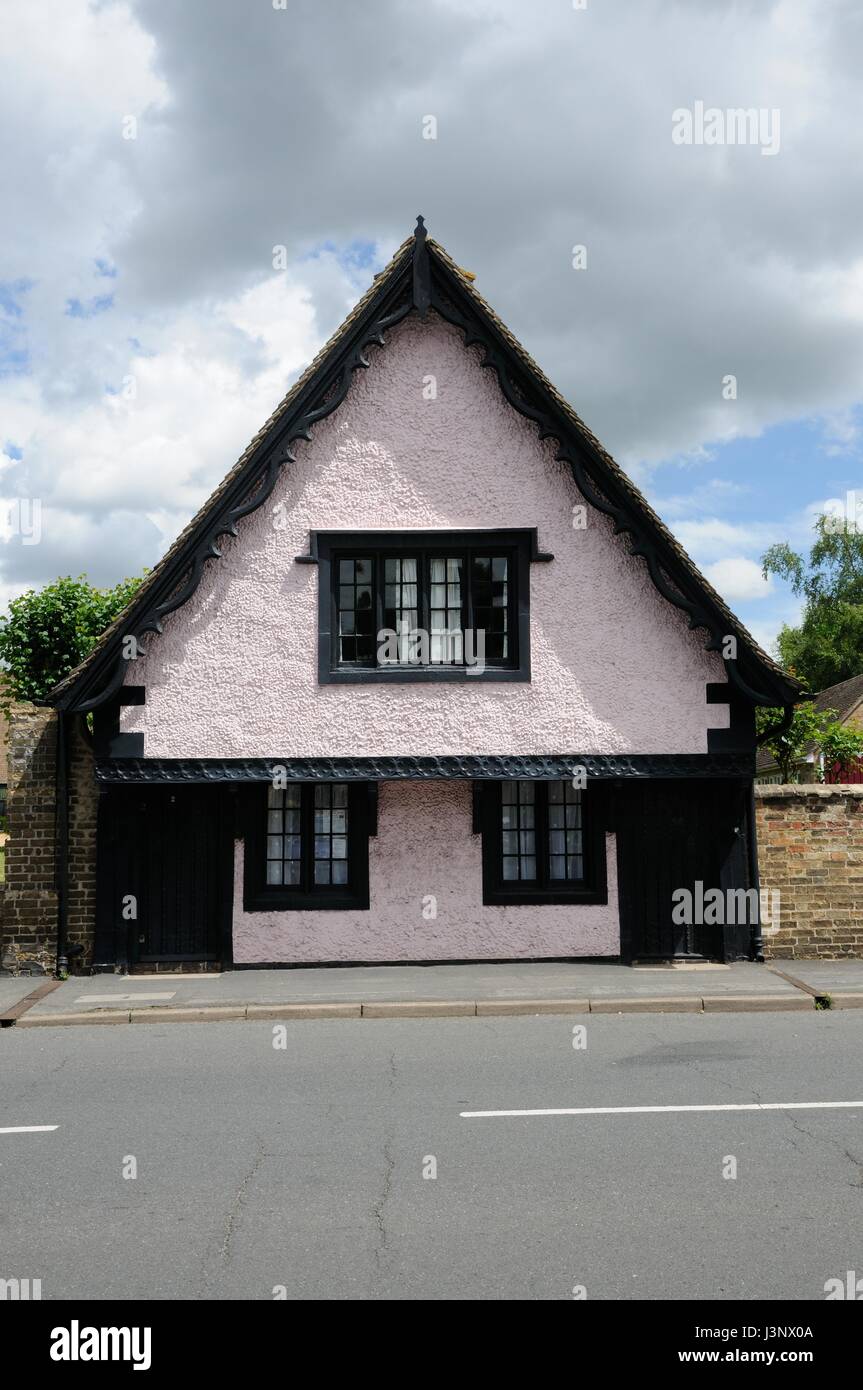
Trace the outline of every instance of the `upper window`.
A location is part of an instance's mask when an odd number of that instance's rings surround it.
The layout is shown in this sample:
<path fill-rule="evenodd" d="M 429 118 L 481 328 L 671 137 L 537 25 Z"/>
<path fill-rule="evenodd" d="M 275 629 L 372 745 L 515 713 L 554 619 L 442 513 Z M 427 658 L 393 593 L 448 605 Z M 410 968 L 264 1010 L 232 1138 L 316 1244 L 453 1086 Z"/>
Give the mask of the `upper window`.
<path fill-rule="evenodd" d="M 591 902 L 606 902 L 605 852 L 595 789 L 590 792 L 574 787 L 571 781 L 515 780 L 484 785 L 482 822 L 484 902 L 493 904 Z"/>
<path fill-rule="evenodd" d="M 529 574 L 532 531 L 443 533 L 409 532 L 317 534 L 316 539 L 320 570 L 319 675 L 321 682 L 377 680 L 529 680 Z"/>

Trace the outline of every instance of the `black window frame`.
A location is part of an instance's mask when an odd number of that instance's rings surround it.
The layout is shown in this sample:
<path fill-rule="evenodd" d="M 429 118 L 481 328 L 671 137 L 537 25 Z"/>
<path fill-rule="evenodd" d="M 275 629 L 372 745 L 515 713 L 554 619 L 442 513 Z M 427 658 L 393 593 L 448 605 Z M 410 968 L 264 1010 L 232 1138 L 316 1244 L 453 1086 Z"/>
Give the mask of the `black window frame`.
<path fill-rule="evenodd" d="M 537 552 L 536 529 L 457 531 L 355 531 L 313 533 L 314 554 L 307 558 L 319 566 L 318 677 L 320 684 L 463 682 L 530 682 L 530 566 L 532 561 L 552 558 Z M 418 558 L 425 576 L 428 559 L 461 556 L 465 561 L 465 583 L 462 598 L 463 630 L 472 628 L 470 563 L 474 557 L 483 555 L 508 557 L 508 639 L 512 650 L 505 661 L 487 658 L 481 672 L 463 664 L 387 665 L 338 662 L 338 565 L 340 560 L 372 558 L 376 633 L 385 630 L 383 564 L 387 557 Z M 420 580 L 418 627 L 429 630 L 429 594 Z"/>
<path fill-rule="evenodd" d="M 326 784 L 320 781 L 287 783 L 302 788 L 301 805 L 301 834 L 305 841 L 303 853 L 303 883 L 299 886 L 270 884 L 266 881 L 268 798 L 270 783 L 258 784 L 247 791 L 243 813 L 244 844 L 243 905 L 246 912 L 269 911 L 367 910 L 369 906 L 369 838 L 373 831 L 373 785 L 366 782 L 341 782 L 333 778 L 333 784 L 348 786 L 348 883 L 344 885 L 314 884 L 313 877 L 315 788 Z"/>
<path fill-rule="evenodd" d="M 563 905 L 568 904 L 599 905 L 608 903 L 605 831 L 605 789 L 595 783 L 582 789 L 582 847 L 585 873 L 581 881 L 554 880 L 549 877 L 548 786 L 553 782 L 567 779 L 531 779 L 536 789 L 537 861 L 541 870 L 535 882 L 503 879 L 501 838 L 502 828 L 502 789 L 506 783 L 499 781 L 484 782 L 479 786 L 480 804 L 479 822 L 482 840 L 483 905 Z"/>

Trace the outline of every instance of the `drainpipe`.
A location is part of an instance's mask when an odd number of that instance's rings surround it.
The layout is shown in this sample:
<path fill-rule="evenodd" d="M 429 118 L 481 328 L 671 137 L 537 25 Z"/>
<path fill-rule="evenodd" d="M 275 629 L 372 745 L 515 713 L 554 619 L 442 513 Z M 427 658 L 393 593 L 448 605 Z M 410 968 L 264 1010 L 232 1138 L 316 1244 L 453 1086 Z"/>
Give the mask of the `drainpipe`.
<path fill-rule="evenodd" d="M 760 883 L 756 829 L 756 808 L 754 791 L 755 785 L 754 779 L 750 783 L 749 810 L 748 859 L 750 888 L 755 888 L 757 896 L 757 903 L 754 920 L 751 925 L 750 942 L 750 960 L 763 962 L 763 943 L 760 904 Z"/>
<path fill-rule="evenodd" d="M 760 746 L 770 738 L 781 735 L 787 731 L 793 719 L 795 708 L 793 704 L 783 706 L 783 716 L 779 722 L 763 730 L 756 738 L 756 746 Z"/>
<path fill-rule="evenodd" d="M 67 929 L 68 923 L 68 833 L 69 827 L 68 804 L 68 752 L 66 712 L 59 708 L 57 735 L 57 776 L 56 780 L 57 802 L 56 830 L 57 836 L 55 865 L 58 901 L 57 914 L 57 944 L 56 975 L 61 976 L 68 971 Z"/>

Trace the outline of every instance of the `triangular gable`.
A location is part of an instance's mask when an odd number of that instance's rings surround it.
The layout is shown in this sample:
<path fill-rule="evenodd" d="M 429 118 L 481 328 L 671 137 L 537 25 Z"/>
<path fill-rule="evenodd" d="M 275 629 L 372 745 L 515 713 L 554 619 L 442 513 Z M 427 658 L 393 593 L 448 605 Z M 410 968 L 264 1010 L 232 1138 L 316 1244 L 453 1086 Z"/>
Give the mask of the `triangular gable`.
<path fill-rule="evenodd" d="M 630 552 L 643 558 L 653 584 L 665 599 L 688 614 L 690 628 L 707 631 L 706 649 L 720 652 L 729 635 L 737 640 L 737 658 L 725 660 L 729 680 L 741 698 L 760 705 L 788 705 L 799 697 L 800 687 L 757 644 L 700 572 L 641 494 L 439 244 L 427 238 L 422 217 L 417 227 L 248 446 L 238 462 L 144 581 L 132 602 L 109 627 L 84 661 L 52 691 L 50 702 L 65 710 L 89 711 L 116 695 L 125 677 L 123 638 L 161 632 L 163 619 L 187 601 L 197 589 L 207 563 L 218 563 L 220 536 L 238 534 L 238 523 L 268 499 L 284 465 L 293 461 L 291 446 L 298 439 L 310 439 L 314 425 L 337 409 L 347 394 L 356 370 L 369 366 L 368 349 L 386 346 L 386 331 L 411 313 L 435 312 L 463 331 L 466 344 L 484 348 L 484 366 L 494 370 L 505 397 L 518 412 L 536 424 L 541 437 L 558 441 L 557 459 L 568 463 L 578 488 L 590 504 L 614 519 L 615 532 L 628 535 Z"/>

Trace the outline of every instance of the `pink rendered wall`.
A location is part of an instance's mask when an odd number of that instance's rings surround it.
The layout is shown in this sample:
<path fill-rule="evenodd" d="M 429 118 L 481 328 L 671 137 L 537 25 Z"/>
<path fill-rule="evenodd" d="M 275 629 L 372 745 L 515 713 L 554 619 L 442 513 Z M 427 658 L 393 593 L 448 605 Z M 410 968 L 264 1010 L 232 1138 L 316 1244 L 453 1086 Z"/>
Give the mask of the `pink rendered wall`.
<path fill-rule="evenodd" d="M 493 907 L 482 904 L 481 837 L 472 833 L 471 784 L 440 782 L 390 782 L 380 787 L 378 835 L 369 841 L 370 911 L 245 913 L 242 906 L 243 846 L 238 842 L 235 855 L 234 954 L 236 963 L 308 963 L 343 960 L 361 961 L 517 958 L 618 955 L 619 941 L 615 836 L 606 836 L 608 905 Z M 424 920 L 422 902 L 428 894 L 437 898 L 437 919 Z"/>
<path fill-rule="evenodd" d="M 689 633 L 684 615 L 656 594 L 643 563 L 627 555 L 624 538 L 613 538 L 609 521 L 590 509 L 586 530 L 572 529 L 572 507 L 583 501 L 566 467 L 554 461 L 554 447 L 505 402 L 493 373 L 480 368 L 478 350 L 465 350 L 460 335 L 433 315 L 424 323 L 414 316 L 393 331 L 386 349 L 371 349 L 371 368 L 357 372 L 345 403 L 301 444 L 267 504 L 240 523 L 238 539 L 223 539 L 223 559 L 209 563 L 196 595 L 165 622 L 165 631 L 128 670 L 127 681 L 146 685 L 146 704 L 123 709 L 122 729 L 144 731 L 146 757 L 265 757 L 498 753 L 705 753 L 708 728 L 728 726 L 728 706 L 707 706 L 705 684 L 725 679 L 721 657 L 703 651 L 703 634 Z M 309 529 L 522 527 L 536 525 L 541 549 L 554 552 L 555 561 L 531 566 L 532 680 L 530 684 L 322 686 L 317 685 L 317 568 L 294 564 L 294 556 L 307 551 Z M 423 383 L 430 374 L 437 379 L 437 400 L 424 400 Z"/>

